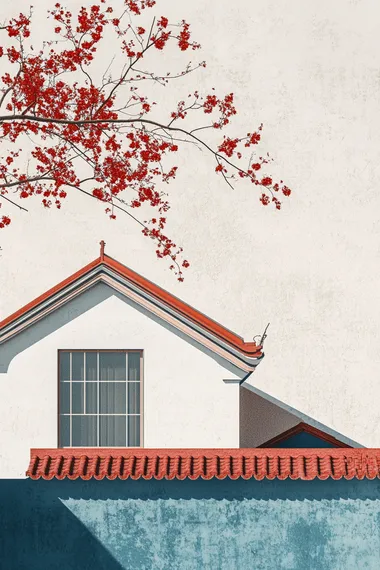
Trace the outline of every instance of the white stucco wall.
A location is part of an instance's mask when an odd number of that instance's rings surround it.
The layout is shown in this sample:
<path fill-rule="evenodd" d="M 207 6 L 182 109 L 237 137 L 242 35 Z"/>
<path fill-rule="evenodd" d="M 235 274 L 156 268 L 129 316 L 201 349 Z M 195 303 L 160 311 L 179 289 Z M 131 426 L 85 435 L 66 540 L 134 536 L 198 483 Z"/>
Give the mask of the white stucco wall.
<path fill-rule="evenodd" d="M 144 349 L 144 428 L 143 447 L 239 447 L 239 384 L 225 384 L 223 379 L 232 375 L 209 356 L 116 296 L 113 295 L 26 349 L 12 360 L 7 374 L 0 374 L 0 477 L 23 477 L 27 467 L 31 448 L 57 447 L 57 349 Z M 67 315 L 73 314 L 69 304 L 60 310 Z M 107 285 L 97 285 L 98 293 L 100 288 L 107 289 Z M 32 327 L 27 334 L 33 335 Z M 57 315 L 49 317 L 57 320 Z"/>

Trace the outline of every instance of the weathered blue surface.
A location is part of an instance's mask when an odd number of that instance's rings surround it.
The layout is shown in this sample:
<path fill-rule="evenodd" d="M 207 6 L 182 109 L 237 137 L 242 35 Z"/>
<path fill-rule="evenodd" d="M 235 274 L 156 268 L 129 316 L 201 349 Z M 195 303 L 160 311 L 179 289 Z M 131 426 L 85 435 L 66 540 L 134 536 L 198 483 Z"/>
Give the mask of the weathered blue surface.
<path fill-rule="evenodd" d="M 11 481 L 1 480 L 0 486 L 0 570 L 120 570 L 124 569 L 203 570 L 326 570 L 380 570 L 380 481 L 262 481 L 137 481 Z"/>

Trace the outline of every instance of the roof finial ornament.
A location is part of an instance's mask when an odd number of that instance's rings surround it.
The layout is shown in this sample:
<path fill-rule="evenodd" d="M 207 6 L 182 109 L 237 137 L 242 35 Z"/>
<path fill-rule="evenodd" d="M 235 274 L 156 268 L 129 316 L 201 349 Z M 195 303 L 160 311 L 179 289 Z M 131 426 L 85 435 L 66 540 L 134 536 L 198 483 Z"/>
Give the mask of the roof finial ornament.
<path fill-rule="evenodd" d="M 270 324 L 271 323 L 268 323 L 265 329 L 263 334 L 261 336 L 258 346 L 262 347 L 265 339 L 267 336 L 267 330 Z M 256 335 L 253 337 L 253 341 L 256 342 L 255 338 L 260 337 L 260 335 Z"/>
<path fill-rule="evenodd" d="M 260 342 L 260 346 L 263 346 L 264 341 L 267 336 L 267 330 L 270 324 L 271 323 L 268 323 L 261 338 Z"/>
<path fill-rule="evenodd" d="M 100 257 L 102 262 L 104 259 L 104 254 L 105 246 L 106 244 L 104 240 L 103 239 L 100 243 Z"/>

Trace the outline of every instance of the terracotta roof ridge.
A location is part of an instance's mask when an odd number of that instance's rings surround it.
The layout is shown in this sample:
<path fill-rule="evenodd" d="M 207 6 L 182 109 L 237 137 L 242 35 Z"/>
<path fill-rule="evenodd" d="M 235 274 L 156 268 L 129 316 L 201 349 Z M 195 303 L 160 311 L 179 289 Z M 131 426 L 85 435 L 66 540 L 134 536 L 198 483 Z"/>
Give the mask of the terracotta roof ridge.
<path fill-rule="evenodd" d="M 254 342 L 245 342 L 243 338 L 175 296 L 108 255 L 104 253 L 104 248 L 102 245 L 101 255 L 91 262 L 16 311 L 0 322 L 0 331 L 43 303 L 55 294 L 60 292 L 91 271 L 102 266 L 112 270 L 131 282 L 136 286 L 179 314 L 183 316 L 248 357 L 258 359 L 263 357 L 262 347 Z"/>
<path fill-rule="evenodd" d="M 223 479 L 227 477 L 231 479 L 293 479 L 312 480 L 316 478 L 323 480 L 328 478 L 339 479 L 369 479 L 380 478 L 380 449 L 376 448 L 307 448 L 257 448 L 213 449 L 191 448 L 179 449 L 105 448 L 65 448 L 63 449 L 32 449 L 30 462 L 26 475 L 33 479 L 62 479 L 66 477 L 70 479 L 116 479 L 186 479 Z"/>
<path fill-rule="evenodd" d="M 99 257 L 94 260 L 85 266 L 46 291 L 7 317 L 0 321 L 0 330 L 24 314 L 29 310 L 36 307 L 41 303 L 54 294 L 60 291 L 80 277 L 87 273 L 89 271 L 101 265 L 101 258 Z"/>

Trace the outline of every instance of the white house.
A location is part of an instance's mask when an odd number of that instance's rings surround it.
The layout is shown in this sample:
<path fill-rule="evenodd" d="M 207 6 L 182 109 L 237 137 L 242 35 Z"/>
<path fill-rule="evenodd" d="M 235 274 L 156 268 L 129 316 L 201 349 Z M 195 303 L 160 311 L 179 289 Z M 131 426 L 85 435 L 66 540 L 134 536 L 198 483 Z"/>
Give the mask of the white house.
<path fill-rule="evenodd" d="M 99 257 L 0 323 L 0 477 L 14 478 L 24 477 L 31 450 L 45 448 L 53 450 L 106 448 L 191 449 L 277 446 L 284 440 L 308 431 L 310 438 L 320 438 L 324 447 L 359 447 L 352 442 L 255 389 L 251 376 L 264 357 L 263 348 L 252 341 L 248 342 L 105 254 L 103 241 Z"/>

